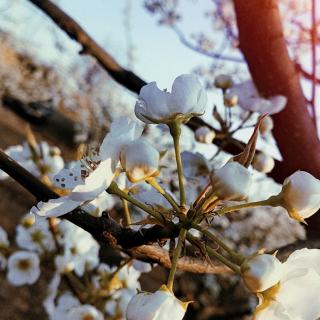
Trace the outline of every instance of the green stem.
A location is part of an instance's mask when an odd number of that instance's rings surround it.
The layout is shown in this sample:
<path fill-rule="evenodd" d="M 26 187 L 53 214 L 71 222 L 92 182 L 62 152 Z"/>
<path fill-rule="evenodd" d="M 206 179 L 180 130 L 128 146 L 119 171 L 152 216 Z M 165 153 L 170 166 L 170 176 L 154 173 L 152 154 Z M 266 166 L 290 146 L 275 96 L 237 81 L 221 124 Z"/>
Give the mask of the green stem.
<path fill-rule="evenodd" d="M 170 271 L 167 282 L 167 286 L 170 291 L 173 292 L 173 287 L 174 279 L 177 267 L 178 262 L 182 249 L 183 243 L 184 243 L 187 232 L 186 230 L 182 228 L 180 231 L 177 245 L 175 249 L 173 254 L 172 263 Z"/>
<path fill-rule="evenodd" d="M 208 238 L 213 241 L 223 249 L 230 255 L 232 259 L 236 264 L 241 265 L 246 258 L 246 257 L 236 252 L 232 249 L 226 244 L 218 237 L 209 231 L 198 225 L 192 222 L 191 227 L 199 231 Z"/>
<path fill-rule="evenodd" d="M 112 182 L 108 188 L 107 191 L 109 194 L 113 194 L 117 195 L 121 198 L 126 200 L 131 203 L 143 210 L 155 218 L 162 222 L 163 222 L 163 217 L 159 213 L 155 211 L 150 207 L 142 203 L 129 195 L 125 192 L 120 189 L 115 182 Z"/>
<path fill-rule="evenodd" d="M 155 178 L 150 178 L 145 181 L 149 184 L 156 190 L 170 203 L 174 210 L 178 213 L 180 212 L 180 209 L 178 204 L 173 197 L 164 190 L 158 183 Z"/>
<path fill-rule="evenodd" d="M 183 178 L 183 170 L 181 157 L 180 150 L 180 145 L 179 140 L 180 142 L 181 128 L 181 123 L 177 120 L 175 121 L 174 121 L 169 124 L 170 132 L 173 138 L 177 167 L 179 184 L 180 198 L 180 206 L 184 206 L 186 202 L 186 198 L 185 194 Z"/>
<path fill-rule="evenodd" d="M 128 204 L 128 201 L 124 199 L 122 199 L 123 206 L 124 210 L 125 224 L 125 226 L 127 226 L 131 225 L 131 219 L 130 212 Z"/>
<path fill-rule="evenodd" d="M 213 256 L 222 263 L 228 267 L 237 274 L 241 274 L 240 269 L 240 268 L 222 255 L 212 248 L 208 246 L 204 246 L 197 238 L 193 236 L 189 233 L 187 233 L 187 240 L 192 244 L 197 247 L 202 247 L 212 256 Z"/>
<path fill-rule="evenodd" d="M 253 208 L 261 206 L 272 206 L 274 207 L 279 205 L 280 204 L 278 196 L 271 196 L 271 197 L 265 200 L 253 202 L 245 203 L 233 206 L 223 208 L 219 210 L 215 211 L 215 214 L 219 215 L 223 215 L 232 212 L 242 209 L 247 208 Z"/>

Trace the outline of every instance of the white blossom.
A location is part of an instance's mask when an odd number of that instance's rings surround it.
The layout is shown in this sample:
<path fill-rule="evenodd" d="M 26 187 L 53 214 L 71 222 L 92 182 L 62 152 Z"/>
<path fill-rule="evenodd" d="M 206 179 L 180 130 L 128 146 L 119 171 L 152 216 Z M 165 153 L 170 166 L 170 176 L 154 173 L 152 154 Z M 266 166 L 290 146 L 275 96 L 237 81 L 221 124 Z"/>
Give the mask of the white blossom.
<path fill-rule="evenodd" d="M 188 151 L 183 151 L 181 155 L 184 171 L 184 175 L 189 178 L 194 178 L 200 176 L 206 176 L 210 174 L 210 165 L 208 160 L 200 153 L 195 153 Z"/>
<path fill-rule="evenodd" d="M 271 288 L 259 294 L 260 302 L 255 314 L 255 320 L 265 320 L 270 319 L 277 320 L 290 319 L 303 320 L 317 320 L 320 316 L 320 298 L 319 294 L 320 286 L 320 249 L 306 249 L 298 250 L 291 254 L 287 260 L 282 266 L 282 275 L 278 284 Z"/>
<path fill-rule="evenodd" d="M 167 288 L 164 284 L 159 290 L 154 293 L 141 292 L 134 296 L 129 303 L 126 313 L 127 320 L 165 320 L 170 319 L 175 320 L 179 320 L 183 319 L 185 313 L 187 308 L 187 303 L 183 303 L 176 298 Z"/>
<path fill-rule="evenodd" d="M 114 176 L 111 166 L 111 158 L 107 158 L 96 164 L 92 170 L 83 170 L 77 166 L 67 174 L 75 178 L 77 183 L 68 195 L 60 197 L 56 199 L 52 199 L 47 202 L 40 201 L 37 205 L 32 208 L 31 212 L 40 216 L 52 217 L 53 216 L 59 216 L 68 213 L 86 202 L 92 201 L 107 189 L 111 182 Z M 62 187 L 66 185 L 66 180 L 60 176 Z M 84 175 L 79 174 L 79 170 L 84 172 Z M 81 176 L 81 178 L 77 179 Z"/>
<path fill-rule="evenodd" d="M 72 308 L 80 306 L 80 303 L 78 299 L 73 296 L 70 292 L 66 292 L 58 298 L 57 303 L 51 315 L 48 316 L 50 316 L 50 320 L 65 320 L 68 313 Z"/>
<path fill-rule="evenodd" d="M 264 291 L 277 284 L 280 280 L 282 273 L 282 265 L 280 261 L 274 256 L 269 254 L 258 254 L 245 260 L 245 261 L 241 266 L 241 270 L 243 279 L 247 287 L 253 292 L 259 292 Z"/>
<path fill-rule="evenodd" d="M 214 131 L 210 129 L 206 126 L 202 126 L 198 128 L 197 129 L 195 132 L 195 137 L 196 141 L 203 143 L 210 144 L 214 140 L 215 136 L 216 135 Z"/>
<path fill-rule="evenodd" d="M 253 168 L 260 172 L 267 173 L 271 172 L 273 169 L 275 165 L 275 162 L 273 158 L 263 152 L 260 152 L 255 155 L 255 156 L 252 164 Z"/>
<path fill-rule="evenodd" d="M 124 146 L 133 141 L 137 139 L 141 136 L 143 129 L 141 125 L 136 122 L 131 120 L 126 117 L 121 117 L 113 122 L 112 122 L 109 133 L 105 137 L 100 147 L 100 155 L 102 159 L 110 157 L 112 160 L 112 165 L 113 171 L 118 163 L 120 159 L 120 153 Z"/>
<path fill-rule="evenodd" d="M 107 210 L 109 210 L 114 207 L 115 203 L 114 199 L 111 195 L 104 191 L 93 200 L 92 201 L 81 206 L 82 209 L 91 215 L 95 217 L 101 217 L 103 212 Z"/>
<path fill-rule="evenodd" d="M 45 251 L 49 252 L 54 250 L 55 248 L 54 240 L 51 231 L 50 233 L 49 225 L 47 220 L 41 217 L 37 217 L 32 225 L 28 224 L 25 218 L 25 224 L 19 224 L 16 229 L 16 241 L 19 247 L 25 249 L 32 251 L 35 251 L 39 253 L 43 253 Z M 30 214 L 27 214 L 27 218 L 29 218 Z"/>
<path fill-rule="evenodd" d="M 216 170 L 212 173 L 211 180 L 212 186 L 216 196 L 221 200 L 245 200 L 249 195 L 250 189 L 252 182 L 251 172 L 243 166 L 237 162 L 229 162 L 220 169 Z"/>
<path fill-rule="evenodd" d="M 12 285 L 18 286 L 26 284 L 32 284 L 36 282 L 39 277 L 40 273 L 39 263 L 40 263 L 38 255 L 32 252 L 26 251 L 17 251 L 11 255 L 8 259 L 7 274 L 7 278 Z"/>
<path fill-rule="evenodd" d="M 220 74 L 215 77 L 214 82 L 215 87 L 225 90 L 231 87 L 232 87 L 233 83 L 232 77 L 228 76 L 230 75 L 222 74 Z"/>
<path fill-rule="evenodd" d="M 235 92 L 229 91 L 228 91 L 224 93 L 223 97 L 224 101 L 224 105 L 227 107 L 231 108 L 237 105 L 239 100 L 238 96 Z"/>
<path fill-rule="evenodd" d="M 303 221 L 315 213 L 320 209 L 320 181 L 316 178 L 307 172 L 303 171 L 297 171 L 290 176 L 286 178 L 283 184 L 282 190 L 278 196 L 280 199 L 280 205 L 284 207 L 288 212 L 291 217 L 299 221 Z"/>
<path fill-rule="evenodd" d="M 64 162 L 60 154 L 60 150 L 56 147 L 50 147 L 47 142 L 41 142 L 35 146 L 35 150 L 39 159 L 35 160 L 30 148 L 28 144 L 24 143 L 23 145 L 11 146 L 5 150 L 5 153 L 22 166 L 27 170 L 37 177 L 41 177 L 44 175 L 48 175 L 50 179 L 51 177 L 64 167 Z M 1 171 L 0 177 L 5 178 L 9 176 Z"/>
<path fill-rule="evenodd" d="M 160 155 L 158 151 L 149 143 L 143 139 L 137 139 L 127 144 L 121 151 L 120 156 L 121 164 L 126 173 L 129 180 L 134 183 L 159 175 L 159 165 Z"/>
<path fill-rule="evenodd" d="M 62 272 L 74 271 L 78 276 L 82 276 L 86 270 L 91 270 L 97 266 L 99 262 L 99 245 L 89 233 L 71 223 L 67 221 L 61 221 L 58 226 L 58 231 L 60 235 L 59 243 L 63 246 L 64 250 L 63 254 L 56 256 L 55 261 L 57 268 Z"/>
<path fill-rule="evenodd" d="M 263 135 L 265 135 L 271 132 L 274 126 L 273 119 L 269 116 L 267 116 L 262 119 L 262 120 L 259 127 L 259 132 Z"/>
<path fill-rule="evenodd" d="M 266 98 L 261 97 L 258 92 L 254 84 L 250 79 L 246 81 L 235 85 L 229 90 L 238 95 L 239 100 L 238 101 L 239 106 L 243 109 L 248 111 L 257 112 L 261 114 L 266 114 L 264 113 L 273 114 L 278 113 L 284 109 L 287 103 L 287 98 L 281 95 L 277 95 Z"/>
<path fill-rule="evenodd" d="M 52 278 L 48 286 L 47 290 L 47 294 L 45 299 L 43 302 L 44 310 L 45 308 L 46 312 L 49 316 L 50 318 L 53 314 L 55 309 L 55 301 L 58 291 L 59 286 L 61 281 L 61 276 L 57 271 Z"/>
<path fill-rule="evenodd" d="M 166 123 L 173 120 L 178 116 L 186 117 L 184 122 L 188 121 L 193 116 L 200 115 L 204 113 L 207 101 L 207 96 L 205 91 L 196 76 L 185 74 L 176 78 L 173 83 L 171 93 L 160 90 L 157 86 L 156 82 L 152 82 L 144 86 L 141 90 L 135 108 L 135 114 L 140 120 L 146 123 Z"/>

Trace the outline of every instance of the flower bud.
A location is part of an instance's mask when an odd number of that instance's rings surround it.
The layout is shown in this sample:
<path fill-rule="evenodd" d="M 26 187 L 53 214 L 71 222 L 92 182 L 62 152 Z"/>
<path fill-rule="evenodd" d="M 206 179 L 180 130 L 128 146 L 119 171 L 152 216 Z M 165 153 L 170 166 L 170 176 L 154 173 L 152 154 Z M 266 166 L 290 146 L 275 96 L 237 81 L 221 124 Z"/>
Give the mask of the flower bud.
<path fill-rule="evenodd" d="M 285 179 L 281 192 L 278 196 L 280 199 L 280 205 L 284 207 L 288 212 L 289 216 L 297 221 L 304 222 L 304 219 L 309 217 L 315 213 L 320 209 L 320 181 L 307 172 L 303 171 L 298 171 Z"/>
<path fill-rule="evenodd" d="M 246 285 L 251 292 L 262 292 L 274 286 L 280 281 L 282 273 L 282 264 L 275 256 L 267 254 L 259 254 L 245 260 L 241 267 L 241 271 L 243 279 Z"/>
<path fill-rule="evenodd" d="M 120 157 L 120 161 L 123 168 L 126 172 L 128 178 L 131 182 L 135 183 L 146 179 L 150 177 L 154 177 L 160 174 L 158 169 L 160 156 L 159 152 L 153 147 L 153 146 L 143 139 L 138 139 L 133 141 L 128 144 L 121 150 Z"/>
<path fill-rule="evenodd" d="M 252 182 L 251 174 L 248 169 L 243 166 L 237 162 L 229 162 L 219 169 L 213 172 L 211 179 L 211 183 L 216 196 L 221 200 L 230 200 L 239 201 L 244 200 L 248 197 L 250 189 Z"/>
<path fill-rule="evenodd" d="M 272 130 L 274 125 L 273 120 L 270 116 L 265 116 L 267 117 L 264 117 L 260 124 L 259 131 L 262 135 L 264 135 L 268 133 Z"/>
<path fill-rule="evenodd" d="M 238 95 L 232 92 L 226 92 L 224 95 L 224 105 L 227 107 L 231 107 L 229 108 L 236 106 L 238 102 Z"/>
<path fill-rule="evenodd" d="M 260 172 L 267 173 L 271 172 L 273 169 L 275 165 L 274 159 L 268 155 L 264 154 L 266 153 L 261 152 L 261 153 L 256 154 L 253 161 L 253 168 Z"/>
<path fill-rule="evenodd" d="M 217 76 L 216 75 L 214 82 L 215 87 L 221 89 L 225 90 L 233 86 L 233 82 L 232 78 L 229 75 L 221 74 Z"/>
<path fill-rule="evenodd" d="M 216 135 L 214 131 L 205 126 L 200 126 L 195 132 L 195 137 L 196 141 L 203 143 L 210 144 L 214 139 Z"/>
<path fill-rule="evenodd" d="M 164 284 L 159 290 L 154 293 L 141 292 L 134 296 L 129 303 L 126 312 L 126 320 L 165 320 L 169 319 L 174 320 L 182 320 L 185 314 L 187 307 L 188 303 L 184 303 L 177 299 L 168 289 Z"/>

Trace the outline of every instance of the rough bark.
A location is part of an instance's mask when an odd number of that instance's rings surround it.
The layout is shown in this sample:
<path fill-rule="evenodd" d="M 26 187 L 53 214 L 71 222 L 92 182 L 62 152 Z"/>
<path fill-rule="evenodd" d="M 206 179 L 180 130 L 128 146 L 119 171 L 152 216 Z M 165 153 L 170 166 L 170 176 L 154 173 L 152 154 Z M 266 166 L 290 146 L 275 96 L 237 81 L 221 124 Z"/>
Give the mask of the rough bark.
<path fill-rule="evenodd" d="M 280 14 L 275 0 L 234 0 L 235 9 L 239 34 L 240 48 L 244 55 L 253 79 L 260 93 L 266 97 L 278 94 L 282 94 L 288 98 L 287 106 L 283 111 L 273 116 L 275 127 L 273 132 L 285 161 L 277 164 L 272 174 L 276 181 L 280 182 L 295 171 L 300 170 L 307 171 L 320 179 L 320 145 L 313 122 L 308 112 L 305 98 L 301 86 L 298 72 L 293 62 L 290 58 L 283 33 Z M 308 231 L 312 232 L 320 220 L 320 215 L 308 220 L 309 224 Z"/>

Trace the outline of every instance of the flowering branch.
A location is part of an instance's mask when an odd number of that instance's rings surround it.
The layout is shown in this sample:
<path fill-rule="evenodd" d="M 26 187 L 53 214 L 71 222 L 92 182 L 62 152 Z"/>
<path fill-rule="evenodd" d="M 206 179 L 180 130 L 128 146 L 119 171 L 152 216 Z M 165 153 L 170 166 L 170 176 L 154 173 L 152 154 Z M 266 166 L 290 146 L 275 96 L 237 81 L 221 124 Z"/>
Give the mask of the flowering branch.
<path fill-rule="evenodd" d="M 80 207 L 71 212 L 60 217 L 73 223 L 91 234 L 102 246 L 107 243 L 119 248 L 130 255 L 138 259 L 152 263 L 157 263 L 167 268 L 171 267 L 170 257 L 165 250 L 147 244 L 160 242 L 165 239 L 178 236 L 179 230 L 173 225 L 162 227 L 157 225 L 150 228 L 143 228 L 138 231 L 134 231 L 130 229 L 121 226 L 107 214 L 99 218 L 92 217 L 84 212 Z M 0 169 L 4 171 L 30 192 L 39 200 L 45 201 L 59 197 L 57 194 L 8 156 L 0 149 Z M 223 266 L 214 266 L 206 263 L 199 259 L 190 257 L 179 259 L 178 265 L 178 269 L 198 273 L 224 273 L 228 270 Z"/>

